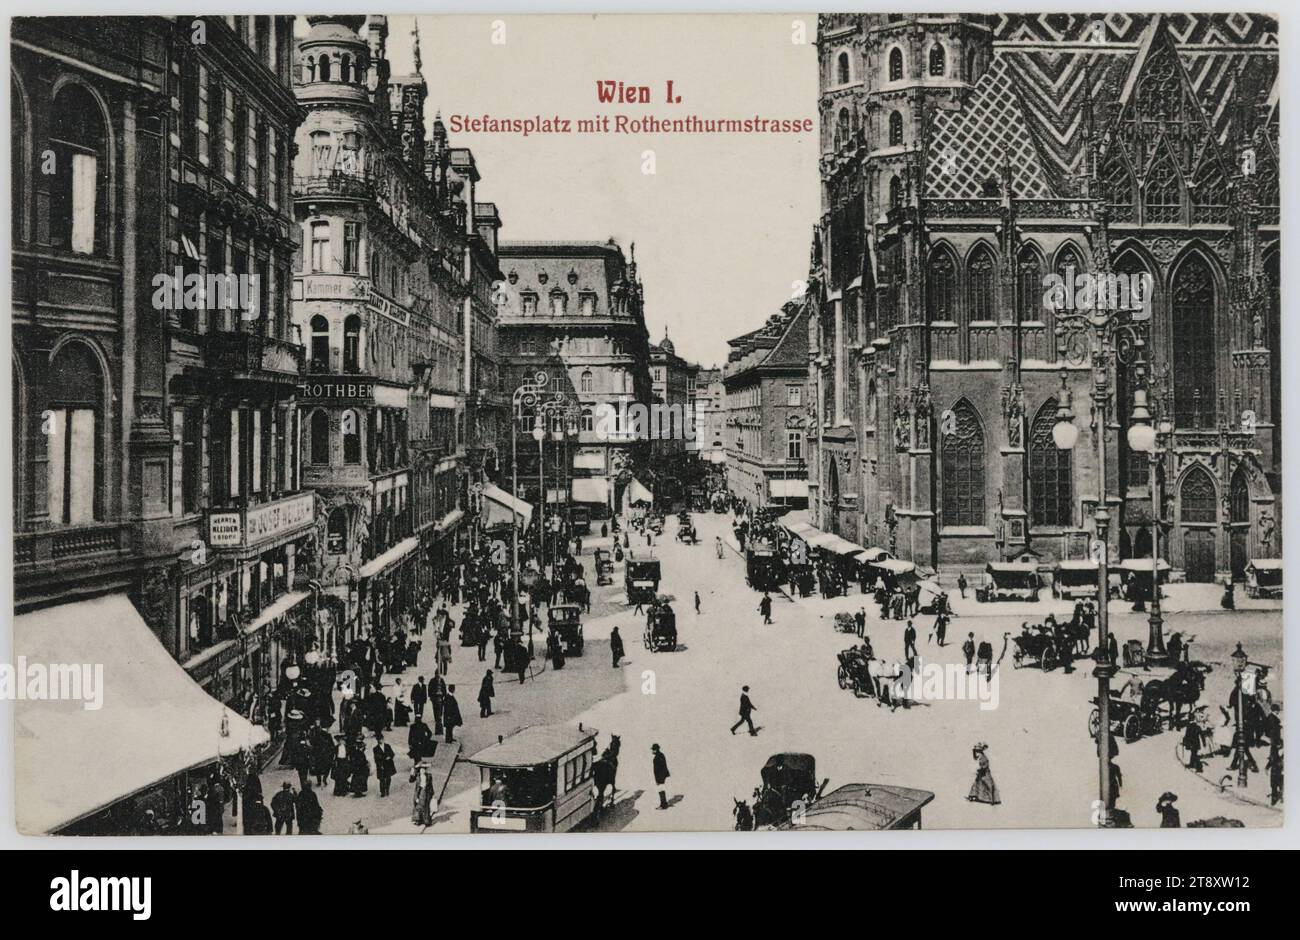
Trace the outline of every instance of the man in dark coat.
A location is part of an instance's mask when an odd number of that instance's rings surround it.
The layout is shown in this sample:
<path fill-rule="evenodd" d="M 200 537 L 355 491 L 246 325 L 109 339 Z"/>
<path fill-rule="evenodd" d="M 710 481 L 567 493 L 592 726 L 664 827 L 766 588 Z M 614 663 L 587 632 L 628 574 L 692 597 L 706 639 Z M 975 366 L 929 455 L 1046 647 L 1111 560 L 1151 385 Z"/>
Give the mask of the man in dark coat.
<path fill-rule="evenodd" d="M 388 797 L 392 778 L 396 772 L 393 748 L 380 735 L 376 735 L 376 743 L 373 749 L 373 753 L 376 776 L 379 782 L 379 797 Z"/>
<path fill-rule="evenodd" d="M 480 717 L 485 718 L 492 715 L 492 700 L 494 696 L 493 672 L 489 669 L 482 680 L 478 698 L 478 702 L 480 706 Z"/>
<path fill-rule="evenodd" d="M 967 673 L 971 672 L 976 652 L 976 645 L 974 641 L 974 635 L 972 631 L 962 645 L 962 651 L 965 657 Z"/>
<path fill-rule="evenodd" d="M 354 797 L 364 796 L 368 791 L 368 783 L 371 772 L 370 764 L 366 757 L 364 746 L 358 741 L 353 745 L 350 757 L 351 785 L 351 792 Z"/>
<path fill-rule="evenodd" d="M 739 705 L 739 719 L 730 729 L 732 735 L 743 724 L 747 725 L 750 736 L 757 736 L 757 731 L 754 727 L 751 715 L 756 709 L 749 696 L 749 685 L 742 688 Z"/>
<path fill-rule="evenodd" d="M 323 816 L 323 811 L 310 780 L 309 780 L 298 794 L 296 801 L 296 813 L 299 825 L 299 834 L 320 834 L 320 826 Z"/>
<path fill-rule="evenodd" d="M 458 703 L 455 697 L 455 685 L 449 685 L 444 705 L 443 723 L 445 731 L 445 739 L 447 743 L 454 743 L 454 729 L 459 727 L 463 722 Z"/>
<path fill-rule="evenodd" d="M 911 620 L 908 620 L 905 628 L 903 637 L 904 641 L 904 658 L 909 660 L 918 654 L 916 643 L 916 631 Z"/>
<path fill-rule="evenodd" d="M 617 627 L 614 627 L 611 632 L 610 641 L 612 660 L 612 664 L 614 668 L 618 667 L 621 659 L 625 654 L 623 643 Z"/>
<path fill-rule="evenodd" d="M 259 799 L 254 803 L 245 807 L 245 811 L 248 815 L 245 832 L 250 835 L 271 835 L 274 831 L 271 810 Z"/>
<path fill-rule="evenodd" d="M 772 624 L 771 614 L 772 608 L 772 600 L 769 594 L 765 592 L 762 598 L 758 609 L 763 618 L 763 624 Z"/>
<path fill-rule="evenodd" d="M 429 697 L 427 687 L 423 676 L 418 676 L 416 684 L 412 687 L 411 694 L 411 702 L 415 720 L 422 720 L 424 709 Z"/>
<path fill-rule="evenodd" d="M 408 735 L 408 755 L 414 763 L 426 757 L 432 756 L 436 747 L 433 733 L 422 719 L 412 723 Z"/>
<path fill-rule="evenodd" d="M 434 735 L 442 733 L 444 716 L 445 700 L 447 692 L 447 684 L 441 673 L 436 671 L 428 684 L 429 703 L 434 715 Z"/>
<path fill-rule="evenodd" d="M 286 781 L 279 792 L 272 798 L 271 809 L 274 819 L 274 834 L 278 835 L 282 833 L 292 835 L 296 806 L 296 795 L 290 783 Z"/>
<path fill-rule="evenodd" d="M 665 756 L 657 743 L 652 745 L 653 761 L 653 773 L 659 796 L 659 809 L 669 809 L 666 794 L 666 782 L 670 775 Z"/>

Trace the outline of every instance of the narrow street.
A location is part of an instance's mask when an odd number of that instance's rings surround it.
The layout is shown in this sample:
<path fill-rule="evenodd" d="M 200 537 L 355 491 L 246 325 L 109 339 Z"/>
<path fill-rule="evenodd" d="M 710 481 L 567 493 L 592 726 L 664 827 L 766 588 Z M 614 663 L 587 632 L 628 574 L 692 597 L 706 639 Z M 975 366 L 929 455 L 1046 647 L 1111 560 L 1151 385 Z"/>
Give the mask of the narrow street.
<path fill-rule="evenodd" d="M 730 532 L 730 516 L 703 514 L 695 516 L 701 542 L 693 547 L 676 542 L 673 518 L 653 549 L 663 563 L 663 591 L 675 597 L 680 645 L 676 653 L 648 653 L 640 642 L 645 620 L 624 605 L 621 565 L 612 586 L 598 588 L 586 626 L 587 652 L 556 671 L 539 656 L 525 685 L 497 670 L 494 715 L 479 719 L 476 699 L 481 678 L 493 662 L 479 663 L 475 648 L 455 647 L 450 677 L 467 724 L 457 732 L 462 748 L 431 832 L 468 832 L 468 811 L 478 800 L 478 770 L 464 758 L 528 725 L 567 722 L 598 729 L 601 749 L 615 733 L 623 739 L 615 806 L 595 827 L 604 830 L 658 831 L 732 828 L 733 799 L 749 800 L 767 756 L 787 750 L 811 753 L 829 790 L 850 782 L 888 783 L 931 790 L 937 795 L 923 815 L 926 828 L 1089 827 L 1097 794 L 1097 759 L 1086 728 L 1097 684 L 1085 662 L 1072 673 L 1013 667 L 1010 647 L 997 671 L 996 700 L 925 700 L 894 712 L 837 687 L 835 654 L 858 640 L 833 630 L 833 613 L 866 606 L 868 634 L 879 654 L 902 659 L 902 623 L 880 621 L 873 606 L 855 592 L 837 599 L 774 597 L 774 624 L 764 626 L 756 609 L 760 596 L 745 585 L 743 560 L 731 547 L 716 559 L 713 538 Z M 1281 811 L 1264 806 L 1267 789 L 1264 778 L 1253 778 L 1245 802 L 1182 767 L 1174 752 L 1182 734 L 1165 731 L 1118 747 L 1124 782 L 1119 804 L 1140 828 L 1158 825 L 1155 802 L 1166 789 L 1177 793 L 1184 822 L 1223 815 L 1256 826 L 1280 825 Z M 1202 699 L 1215 713 L 1231 692 L 1230 652 L 1240 640 L 1255 660 L 1277 665 L 1272 682 L 1281 688 L 1281 619 L 1278 609 L 1178 611 L 1211 596 L 1198 585 L 1174 585 L 1165 629 L 1195 636 L 1191 657 L 1213 664 Z M 1068 614 L 1068 603 L 982 604 L 959 600 L 945 648 L 928 639 L 932 617 L 916 618 L 922 662 L 963 663 L 960 644 L 968 631 L 1002 651 L 1002 635 L 1053 610 Z M 405 728 L 387 736 L 398 755 L 391 796 L 381 799 L 374 780 L 365 798 L 322 796 L 325 833 L 345 832 L 358 819 L 372 832 L 414 832 Z M 974 768 L 969 747 L 984 741 L 1003 802 L 997 807 L 966 802 Z M 1119 642 L 1147 636 L 1147 617 L 1115 604 L 1110 622 Z M 670 810 L 658 810 L 649 751 L 658 742 L 670 766 Z M 730 735 L 742 684 L 751 687 L 759 736 Z M 427 634 L 419 668 L 401 676 L 405 687 L 432 673 L 433 649 Z M 618 670 L 611 667 L 607 637 L 618 626 L 628 654 Z M 274 768 L 262 777 L 268 800 L 283 780 L 297 781 L 294 773 Z M 583 561 L 590 575 L 592 550 L 608 541 L 585 539 Z M 693 613 L 693 592 L 700 592 L 702 614 Z M 1052 786 L 1043 786 L 1042 768 L 1052 768 Z M 1256 751 L 1261 770 L 1267 753 Z"/>

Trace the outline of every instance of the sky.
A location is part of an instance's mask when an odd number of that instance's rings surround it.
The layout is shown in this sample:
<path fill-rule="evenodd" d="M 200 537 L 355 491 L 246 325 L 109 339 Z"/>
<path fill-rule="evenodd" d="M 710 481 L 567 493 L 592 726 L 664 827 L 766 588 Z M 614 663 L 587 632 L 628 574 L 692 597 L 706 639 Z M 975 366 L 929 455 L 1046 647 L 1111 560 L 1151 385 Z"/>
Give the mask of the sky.
<path fill-rule="evenodd" d="M 815 14 L 788 15 L 707 15 L 390 16 L 388 56 L 394 76 L 412 71 L 411 27 L 418 18 L 423 73 L 429 89 L 427 123 L 440 110 L 454 145 L 472 148 L 481 177 L 477 198 L 498 204 L 504 240 L 618 240 L 627 254 L 633 241 L 646 299 L 646 320 L 652 342 L 661 342 L 666 328 L 680 356 L 706 366 L 725 363 L 730 338 L 757 328 L 791 296 L 793 283 L 807 277 L 811 231 L 819 213 Z M 631 116 L 811 119 L 813 132 L 797 134 L 580 134 L 528 136 L 453 131 L 451 116 L 518 118 L 555 115 L 572 120 L 621 113 Z M 603 79 L 651 87 L 651 105 L 600 104 L 595 87 Z M 669 78 L 681 103 L 663 103 Z M 654 174 L 643 173 L 646 150 L 653 151 Z M 794 43 L 796 20 L 803 23 L 806 42 Z"/>

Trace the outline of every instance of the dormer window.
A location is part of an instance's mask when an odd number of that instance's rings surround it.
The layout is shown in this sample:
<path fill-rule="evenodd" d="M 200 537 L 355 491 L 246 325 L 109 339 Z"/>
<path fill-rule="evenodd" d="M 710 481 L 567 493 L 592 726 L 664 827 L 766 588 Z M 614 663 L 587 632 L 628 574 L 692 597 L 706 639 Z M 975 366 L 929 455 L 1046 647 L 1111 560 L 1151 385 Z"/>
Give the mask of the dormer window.
<path fill-rule="evenodd" d="M 556 290 L 551 293 L 549 298 L 550 302 L 551 314 L 554 316 L 563 316 L 567 314 L 568 294 L 560 290 Z"/>

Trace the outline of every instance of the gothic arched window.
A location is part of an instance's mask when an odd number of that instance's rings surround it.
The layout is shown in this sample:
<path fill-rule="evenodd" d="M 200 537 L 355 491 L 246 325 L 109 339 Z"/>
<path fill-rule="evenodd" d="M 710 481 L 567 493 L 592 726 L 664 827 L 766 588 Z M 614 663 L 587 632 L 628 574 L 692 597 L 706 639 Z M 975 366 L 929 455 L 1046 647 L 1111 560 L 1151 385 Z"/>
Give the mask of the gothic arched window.
<path fill-rule="evenodd" d="M 1149 170 L 1143 190 L 1144 218 L 1146 223 L 1165 222 L 1177 222 L 1181 213 L 1181 200 L 1180 187 L 1177 169 L 1167 147 L 1163 147 Z"/>
<path fill-rule="evenodd" d="M 322 466 L 329 464 L 330 440 L 329 416 L 325 410 L 317 410 L 312 414 L 309 424 L 310 452 L 309 460 L 312 464 Z"/>
<path fill-rule="evenodd" d="M 849 83 L 851 79 L 850 60 L 847 52 L 840 52 L 837 58 L 837 84 L 844 85 Z"/>
<path fill-rule="evenodd" d="M 1121 284 L 1149 283 L 1146 265 L 1134 251 L 1123 251 L 1111 267 L 1115 275 L 1116 295 L 1107 298 L 1106 302 L 1115 307 L 1121 301 L 1129 302 L 1133 296 L 1131 291 L 1125 296 L 1126 287 L 1120 288 Z M 1145 485 L 1148 479 L 1149 463 L 1146 454 L 1129 449 L 1126 436 L 1120 435 L 1118 443 L 1120 461 L 1121 489 Z M 1132 374 L 1129 366 L 1117 362 L 1116 367 L 1116 401 L 1121 413 L 1116 417 L 1127 424 L 1135 405 L 1135 394 L 1138 382 Z"/>
<path fill-rule="evenodd" d="M 942 248 L 938 248 L 931 252 L 926 274 L 926 298 L 927 318 L 930 323 L 955 320 L 956 314 L 956 264 L 950 252 Z"/>
<path fill-rule="evenodd" d="M 890 113 L 889 122 L 889 146 L 899 146 L 903 144 L 904 140 L 904 123 L 902 114 L 898 111 L 894 111 Z"/>
<path fill-rule="evenodd" d="M 1203 258 L 1193 253 L 1182 262 L 1172 281 L 1172 317 L 1174 364 L 1174 405 L 1176 425 L 1181 428 L 1208 428 L 1213 426 L 1215 415 L 1215 287 L 1212 272 Z"/>
<path fill-rule="evenodd" d="M 952 409 L 953 419 L 950 432 L 942 435 L 942 461 L 941 465 L 943 526 L 982 526 L 986 525 L 985 510 L 985 460 L 984 435 L 979 418 L 971 404 L 963 398 Z"/>
<path fill-rule="evenodd" d="M 1183 523 L 1215 523 L 1217 519 L 1217 503 L 1215 485 L 1208 472 L 1203 467 L 1196 467 L 1188 473 L 1181 487 L 1180 496 L 1181 501 L 1180 518 Z"/>
<path fill-rule="evenodd" d="M 1244 470 L 1239 467 L 1232 477 L 1229 493 L 1230 515 L 1230 523 L 1250 523 L 1250 502 L 1249 487 Z"/>
<path fill-rule="evenodd" d="M 1072 451 L 1057 448 L 1052 431 L 1055 424 L 1058 401 L 1051 397 L 1042 405 L 1034 419 L 1029 433 L 1029 464 L 1031 503 L 1031 525 L 1067 527 L 1073 524 L 1072 501 Z"/>
<path fill-rule="evenodd" d="M 1017 268 L 1018 284 L 1017 311 L 1020 322 L 1034 322 L 1039 320 L 1041 314 L 1043 289 L 1042 276 L 1042 262 L 1038 253 L 1031 245 L 1025 245 L 1020 251 Z"/>
<path fill-rule="evenodd" d="M 899 81 L 903 79 L 904 75 L 904 63 L 902 51 L 897 48 L 893 48 L 889 54 L 888 61 L 889 81 Z"/>
<path fill-rule="evenodd" d="M 941 77 L 945 74 L 946 68 L 946 52 L 942 44 L 936 42 L 930 49 L 929 58 L 929 74 L 932 76 Z"/>
<path fill-rule="evenodd" d="M 961 361 L 969 361 L 972 354 L 970 344 L 970 325 L 975 322 L 990 321 L 995 318 L 995 266 L 992 252 L 983 245 L 976 247 L 968 259 L 966 301 L 959 322 L 958 341 Z"/>
<path fill-rule="evenodd" d="M 580 379 L 580 391 L 586 393 L 593 392 L 593 373 L 589 370 L 584 370 Z"/>
<path fill-rule="evenodd" d="M 903 196 L 902 183 L 900 177 L 896 175 L 890 178 L 889 185 L 889 204 L 891 208 L 897 208 L 901 206 L 903 202 Z"/>
<path fill-rule="evenodd" d="M 837 150 L 848 142 L 850 135 L 850 124 L 849 113 L 847 109 L 840 109 L 837 115 L 834 145 Z"/>
<path fill-rule="evenodd" d="M 1055 314 L 1057 309 L 1067 309 L 1073 304 L 1074 284 L 1086 270 L 1079 252 L 1071 245 L 1067 244 L 1057 255 L 1054 272 L 1060 280 L 1062 285 L 1053 292 L 1052 302 L 1043 304 L 1042 317 L 1046 327 L 1045 336 L 1049 353 L 1056 354 Z"/>

